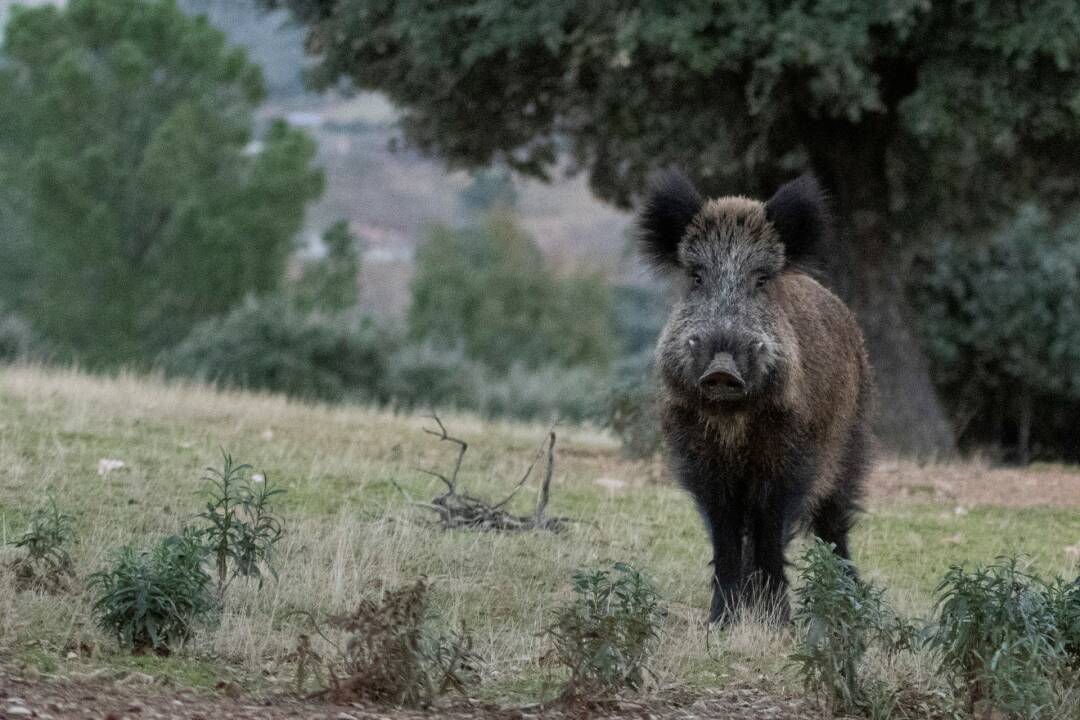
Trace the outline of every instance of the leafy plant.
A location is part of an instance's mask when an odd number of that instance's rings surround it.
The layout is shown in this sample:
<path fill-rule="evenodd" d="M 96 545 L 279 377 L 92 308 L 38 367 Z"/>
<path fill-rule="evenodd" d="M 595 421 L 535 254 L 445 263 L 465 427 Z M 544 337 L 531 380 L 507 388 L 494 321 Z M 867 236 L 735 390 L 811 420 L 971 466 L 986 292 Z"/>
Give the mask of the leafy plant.
<path fill-rule="evenodd" d="M 61 512 L 54 499 L 50 497 L 47 505 L 33 511 L 28 529 L 17 539 L 9 543 L 15 547 L 25 551 L 26 555 L 13 563 L 16 580 L 22 587 L 36 587 L 56 592 L 62 586 L 65 578 L 74 576 L 72 561 L 66 547 L 74 538 L 71 516 Z"/>
<path fill-rule="evenodd" d="M 649 658 L 656 646 L 667 613 L 653 584 L 640 572 L 627 564 L 618 562 L 609 569 L 580 570 L 573 575 L 574 600 L 558 609 L 544 634 L 553 642 L 552 657 L 570 672 L 563 690 L 563 698 L 579 697 L 585 694 L 608 693 L 624 688 L 640 689 L 645 681 Z"/>
<path fill-rule="evenodd" d="M 115 634 L 119 642 L 135 654 L 151 652 L 167 656 L 176 645 L 185 643 L 193 634 L 198 623 L 208 622 L 217 604 L 211 592 L 211 578 L 204 570 L 205 550 L 196 533 L 188 528 L 183 533 L 165 538 L 149 551 L 137 551 L 130 545 L 121 548 L 114 554 L 111 566 L 90 576 L 90 586 L 97 591 L 93 609 L 101 629 Z"/>
<path fill-rule="evenodd" d="M 388 591 L 380 601 L 364 599 L 350 615 L 328 617 L 323 627 L 311 616 L 315 632 L 330 647 L 325 656 L 312 647 L 310 635 L 302 635 L 295 655 L 297 662 L 296 689 L 301 692 L 309 676 L 314 676 L 323 687 L 315 694 L 339 702 L 368 701 L 424 708 L 450 690 L 462 692 L 480 680 L 477 670 L 479 659 L 472 651 L 472 641 L 467 631 L 440 633 L 433 627 L 429 604 L 429 586 L 423 577 L 413 584 Z"/>
<path fill-rule="evenodd" d="M 206 380 L 222 386 L 278 392 L 305 399 L 334 402 L 353 397 L 381 401 L 389 357 L 396 344 L 396 339 L 367 320 L 356 320 L 346 315 L 304 311 L 283 297 L 271 296 L 258 299 L 249 298 L 225 314 L 199 323 L 179 345 L 161 356 L 161 361 L 169 373 Z"/>
<path fill-rule="evenodd" d="M 834 710 L 850 713 L 881 713 L 881 707 L 889 702 L 881 686 L 868 679 L 863 668 L 864 657 L 874 643 L 890 654 L 911 646 L 915 631 L 886 605 L 882 590 L 858 578 L 851 563 L 835 554 L 831 546 L 818 540 L 808 547 L 802 557 L 800 583 L 795 591 L 796 603 L 795 621 L 800 630 L 799 646 L 790 657 L 797 666 L 805 689 Z"/>
<path fill-rule="evenodd" d="M 239 576 L 256 578 L 261 588 L 265 571 L 277 578 L 273 562 L 273 548 L 283 535 L 282 522 L 272 511 L 272 498 L 284 493 L 283 489 L 273 488 L 266 476 L 250 474 L 252 467 L 247 464 L 235 464 L 231 455 L 223 451 L 223 466 L 221 470 L 209 468 L 204 479 L 208 484 L 206 510 L 196 516 L 206 522 L 206 526 L 197 533 L 211 555 L 216 570 L 218 596 L 222 596 L 232 580 Z"/>
<path fill-rule="evenodd" d="M 1049 602 L 1055 625 L 1064 650 L 1073 669 L 1080 671 L 1080 578 L 1073 581 L 1065 581 L 1058 579 L 1049 589 Z"/>
<path fill-rule="evenodd" d="M 978 565 L 969 572 L 957 565 L 949 570 L 937 587 L 936 622 L 927 628 L 927 645 L 937 652 L 940 672 L 947 678 L 957 697 L 963 700 L 971 713 L 981 703 L 1001 713 L 1029 718 L 1043 717 L 1053 701 L 1056 682 L 1061 678 L 1066 656 L 1055 612 L 1054 593 L 1041 579 L 1020 571 L 1017 558 L 999 558 L 997 562 L 986 566 Z"/>

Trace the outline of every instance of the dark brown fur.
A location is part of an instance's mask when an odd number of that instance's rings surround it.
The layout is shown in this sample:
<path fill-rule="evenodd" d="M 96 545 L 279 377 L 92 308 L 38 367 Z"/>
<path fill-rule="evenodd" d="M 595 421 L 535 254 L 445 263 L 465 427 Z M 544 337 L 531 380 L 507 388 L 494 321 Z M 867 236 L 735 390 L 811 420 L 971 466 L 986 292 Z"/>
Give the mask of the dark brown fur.
<path fill-rule="evenodd" d="M 767 204 L 739 197 L 702 202 L 684 178 L 667 178 L 657 185 L 641 216 L 643 249 L 653 264 L 674 274 L 683 285 L 683 299 L 676 304 L 657 348 L 657 369 L 663 429 L 675 475 L 696 501 L 712 536 L 715 585 L 711 619 L 730 617 L 752 591 L 787 611 L 784 550 L 794 531 L 806 526 L 848 558 L 847 533 L 853 523 L 868 458 L 871 385 L 869 365 L 858 325 L 845 304 L 796 265 L 830 227 L 822 193 L 814 180 L 803 178 L 782 188 Z M 703 379 L 720 355 L 733 358 L 743 395 L 718 397 Z"/>

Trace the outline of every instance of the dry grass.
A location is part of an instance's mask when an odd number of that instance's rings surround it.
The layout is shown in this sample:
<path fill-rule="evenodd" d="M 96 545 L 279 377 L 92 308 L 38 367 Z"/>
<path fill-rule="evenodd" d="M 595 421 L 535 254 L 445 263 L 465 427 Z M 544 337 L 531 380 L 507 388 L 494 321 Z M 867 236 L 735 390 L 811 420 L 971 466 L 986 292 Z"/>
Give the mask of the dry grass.
<path fill-rule="evenodd" d="M 75 516 L 79 542 L 72 554 L 81 577 L 100 568 L 109 549 L 131 540 L 176 531 L 197 509 L 202 468 L 218 461 L 221 446 L 287 490 L 280 507 L 288 534 L 279 546 L 279 580 L 258 588 L 239 580 L 231 588 L 221 623 L 173 659 L 152 661 L 151 671 L 175 675 L 180 682 L 201 683 L 229 673 L 248 682 L 289 683 L 293 669 L 283 664 L 304 624 L 293 612 L 347 613 L 358 601 L 427 575 L 439 615 L 452 628 L 464 622 L 473 634 L 488 698 L 533 698 L 559 680 L 538 662 L 545 649 L 540 633 L 553 608 L 568 598 L 570 575 L 580 566 L 623 559 L 651 572 L 671 611 L 652 667 L 662 683 L 709 686 L 764 676 L 781 690 L 794 687 L 783 658 L 792 645 L 788 633 L 755 621 L 709 637 L 703 620 L 708 606 L 708 543 L 691 504 L 680 490 L 656 480 L 656 464 L 623 460 L 613 439 L 593 428 L 561 427 L 549 513 L 576 519 L 564 533 L 503 534 L 437 530 L 423 511 L 408 507 L 394 486 L 396 480 L 415 497 L 431 497 L 441 488 L 415 468 L 449 467 L 455 450 L 424 435 L 425 418 L 364 408 L 305 405 L 277 397 L 231 393 L 135 376 L 93 377 L 80 372 L 11 367 L 0 369 L 0 540 L 22 531 L 29 512 L 52 492 L 64 511 Z M 956 507 L 962 500 L 910 497 L 901 502 L 872 492 L 872 506 L 854 538 L 855 558 L 866 575 L 888 588 L 890 596 L 906 613 L 926 614 L 934 581 L 952 561 L 990 559 L 1000 552 L 1026 551 L 1044 572 L 1069 572 L 1073 562 L 1064 550 L 1080 542 L 1080 518 L 1068 510 Z M 0 576 L 0 653 L 17 660 L 59 669 L 128 664 L 90 622 L 89 600 L 79 583 L 65 596 L 17 593 Z M 519 478 L 548 429 L 542 424 L 488 423 L 468 415 L 443 415 L 448 430 L 471 444 L 460 478 L 466 489 L 492 498 L 506 493 L 508 478 Z M 123 459 L 125 468 L 98 475 L 101 458 Z M 65 658 L 69 649 L 83 644 L 97 648 L 92 657 Z M 535 502 L 534 485 L 515 500 L 526 512 Z M 928 467 L 915 479 L 930 485 L 939 468 Z M 0 563 L 14 554 L 0 549 Z"/>

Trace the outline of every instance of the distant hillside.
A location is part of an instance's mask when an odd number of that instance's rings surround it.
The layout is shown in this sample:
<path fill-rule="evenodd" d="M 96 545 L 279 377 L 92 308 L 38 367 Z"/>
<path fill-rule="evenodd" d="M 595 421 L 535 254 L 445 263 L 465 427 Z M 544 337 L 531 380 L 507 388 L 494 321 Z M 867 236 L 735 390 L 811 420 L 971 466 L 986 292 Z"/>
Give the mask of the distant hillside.
<path fill-rule="evenodd" d="M 252 58 L 264 66 L 270 97 L 261 119 L 282 116 L 310 131 L 320 142 L 320 162 L 326 171 L 327 185 L 324 199 L 311 210 L 307 225 L 308 242 L 335 219 L 347 218 L 355 232 L 364 239 L 363 303 L 374 312 L 399 315 L 405 307 L 413 253 L 433 223 L 459 224 L 470 220 L 458 197 L 471 180 L 466 172 L 448 172 L 443 164 L 403 148 L 395 126 L 397 114 L 384 97 L 366 92 L 350 98 L 334 94 L 318 95 L 304 89 L 301 72 L 306 60 L 302 48 L 303 32 L 282 13 L 266 13 L 257 8 L 253 0 L 181 0 L 187 11 L 204 13 L 234 41 L 249 48 Z M 546 184 L 530 181 L 517 182 L 518 206 L 524 223 L 557 267 L 587 266 L 620 275 L 635 272 L 623 262 L 628 216 L 592 198 L 582 177 Z M 389 149 L 395 140 L 399 150 Z"/>

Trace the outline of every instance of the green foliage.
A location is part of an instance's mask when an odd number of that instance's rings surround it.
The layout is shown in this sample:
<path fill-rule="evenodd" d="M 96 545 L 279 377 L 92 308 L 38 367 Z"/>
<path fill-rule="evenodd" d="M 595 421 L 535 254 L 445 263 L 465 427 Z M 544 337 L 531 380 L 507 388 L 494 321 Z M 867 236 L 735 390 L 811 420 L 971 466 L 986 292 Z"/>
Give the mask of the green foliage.
<path fill-rule="evenodd" d="M 982 243 L 945 239 L 937 244 L 918 283 L 917 303 L 920 308 L 922 335 L 938 381 L 961 415 L 988 415 L 1003 412 L 1020 422 L 1025 412 L 1030 424 L 1031 402 L 1036 397 L 1080 399 L 1080 216 L 1065 224 L 1055 224 L 1049 214 L 1031 205 L 1024 207 L 1013 221 Z"/>
<path fill-rule="evenodd" d="M 360 271 L 360 259 L 357 247 L 358 240 L 350 231 L 347 221 L 342 220 L 331 225 L 323 234 L 322 239 L 326 254 L 320 258 L 306 260 L 301 269 L 301 275 L 290 288 L 292 300 L 301 310 L 331 312 L 348 310 L 357 306 L 359 298 L 358 280 Z"/>
<path fill-rule="evenodd" d="M 623 203 L 643 189 L 649 172 L 675 163 L 717 190 L 759 193 L 771 190 L 777 179 L 808 163 L 835 185 L 840 202 L 875 202 L 885 159 L 892 179 L 890 197 L 911 221 L 965 225 L 1008 196 L 1059 192 L 1066 198 L 1077 182 L 1071 160 L 1080 148 L 1076 125 L 1080 112 L 1080 5 L 1054 0 L 1007 5 L 991 0 L 944 4 L 913 0 L 885 3 L 818 2 L 724 3 L 700 0 L 676 3 L 554 1 L 530 6 L 498 0 L 457 0 L 428 4 L 327 0 L 263 0 L 266 4 L 290 7 L 309 27 L 308 48 L 319 60 L 311 76 L 317 86 L 331 86 L 344 77 L 359 87 L 381 91 L 404 110 L 405 133 L 415 146 L 463 166 L 482 167 L 497 157 L 520 171 L 547 177 L 568 152 L 575 166 L 588 170 L 592 187 L 603 197 Z"/>
<path fill-rule="evenodd" d="M 395 352 L 388 363 L 388 371 L 385 392 L 397 405 L 411 409 L 438 408 L 475 408 L 479 388 L 485 383 L 488 373 L 480 364 L 468 359 L 460 348 L 450 347 L 440 347 L 428 342 L 406 344 Z"/>
<path fill-rule="evenodd" d="M 314 630 L 330 647 L 322 654 L 312 645 L 310 636 L 301 636 L 297 652 L 297 690 L 302 692 L 309 676 L 314 676 L 323 686 L 319 693 L 338 703 L 374 702 L 415 707 L 427 707 L 450 690 L 465 693 L 479 682 L 477 667 L 479 659 L 471 650 L 472 640 L 466 631 L 442 633 L 436 628 L 429 607 L 430 587 L 421 577 L 414 584 L 390 590 L 378 601 L 364 599 L 352 614 L 327 618 L 328 633 L 311 617 Z"/>
<path fill-rule="evenodd" d="M 473 172 L 470 184 L 462 191 L 460 199 L 463 206 L 471 212 L 486 212 L 499 209 L 506 210 L 513 209 L 517 201 L 517 194 L 512 175 L 505 168 L 485 168 Z"/>
<path fill-rule="evenodd" d="M 970 712 L 982 703 L 1003 714 L 1032 718 L 1045 717 L 1066 670 L 1063 637 L 1054 610 L 1063 608 L 1044 581 L 1021 571 L 1016 558 L 1000 558 L 996 563 L 986 566 L 979 565 L 969 572 L 960 566 L 952 566 L 937 588 L 936 621 L 927 628 L 927 643 L 938 655 L 940 672 L 948 680 L 957 696 L 965 700 Z"/>
<path fill-rule="evenodd" d="M 108 633 L 114 633 L 121 644 L 135 654 L 150 652 L 165 656 L 192 637 L 198 625 L 209 621 L 217 606 L 211 591 L 211 577 L 202 569 L 205 551 L 195 532 L 186 531 L 182 534 L 166 537 L 148 551 L 138 551 L 129 545 L 115 551 L 110 566 L 90 576 L 90 587 L 95 593 L 94 611 L 100 627 Z"/>
<path fill-rule="evenodd" d="M 656 454 L 661 448 L 663 439 L 661 433 L 659 411 L 652 369 L 653 355 L 652 350 L 641 350 L 636 355 L 623 357 L 616 365 L 613 384 L 608 393 L 604 424 L 620 438 L 624 453 L 630 458 L 648 458 Z"/>
<path fill-rule="evenodd" d="M 481 414 L 490 417 L 509 417 L 547 420 L 555 417 L 568 422 L 580 422 L 597 419 L 602 410 L 603 395 L 610 381 L 607 374 L 587 367 L 565 367 L 548 365 L 531 369 L 516 364 L 504 374 L 488 371 L 487 379 L 475 389 L 473 405 Z"/>
<path fill-rule="evenodd" d="M 549 365 L 530 369 L 517 364 L 505 372 L 499 372 L 466 357 L 460 348 L 441 348 L 430 342 L 406 344 L 391 356 L 383 392 L 397 406 L 412 409 L 454 408 L 474 411 L 486 417 L 509 417 L 527 420 L 549 420 L 554 417 L 571 422 L 602 421 L 602 402 L 610 380 L 608 374 L 586 367 L 567 368 Z"/>
<path fill-rule="evenodd" d="M 490 215 L 483 226 L 460 230 L 438 227 L 418 252 L 408 320 L 410 337 L 417 341 L 427 340 L 442 346 L 462 346 L 466 355 L 496 370 L 505 371 L 517 363 L 532 368 L 544 365 L 580 365 L 607 366 L 615 349 L 612 333 L 612 305 L 610 292 L 601 278 L 585 276 L 558 279 L 546 268 L 539 247 L 505 214 Z"/>
<path fill-rule="evenodd" d="M 321 193 L 321 174 L 311 166 L 316 147 L 309 137 L 277 120 L 252 146 L 253 112 L 265 95 L 260 72 L 240 48 L 227 48 L 223 35 L 200 18 L 186 17 L 172 0 L 72 0 L 61 7 L 14 8 L 6 28 L 0 72 L 0 209 L 17 216 L 19 231 L 0 240 L 0 294 L 60 349 L 90 364 L 145 362 L 184 337 L 198 320 L 224 312 L 247 294 L 277 288 L 306 204 Z"/>
<path fill-rule="evenodd" d="M 798 649 L 790 657 L 798 668 L 804 687 L 835 712 L 863 714 L 881 706 L 884 693 L 879 683 L 867 677 L 863 659 L 874 644 L 890 654 L 910 646 L 915 632 L 886 605 L 882 590 L 858 578 L 852 564 L 836 555 L 831 547 L 816 539 L 804 552 L 800 572 L 801 581 L 795 591 L 797 606 L 794 618 L 800 632 Z"/>
<path fill-rule="evenodd" d="M 1069 662 L 1074 671 L 1080 671 L 1080 577 L 1072 581 L 1065 581 L 1059 578 L 1049 586 L 1048 593 L 1050 610 L 1054 618 L 1054 624 Z"/>
<path fill-rule="evenodd" d="M 303 312 L 281 297 L 249 300 L 224 316 L 201 322 L 181 344 L 162 356 L 162 363 L 169 373 L 208 380 L 222 386 L 279 392 L 309 400 L 338 401 L 350 397 L 379 401 L 387 369 L 388 355 L 394 348 L 392 339 L 368 321 L 354 321 L 344 316 Z"/>
<path fill-rule="evenodd" d="M 273 548 L 283 535 L 282 521 L 273 513 L 272 502 L 273 498 L 284 493 L 283 489 L 273 488 L 265 475 L 251 473 L 252 467 L 246 464 L 236 465 L 231 456 L 223 451 L 223 469 L 208 468 L 204 481 L 209 485 L 204 492 L 207 499 L 205 511 L 196 516 L 205 523 L 198 531 L 198 536 L 211 556 L 216 570 L 218 595 L 222 598 L 230 582 L 237 577 L 256 578 L 261 589 L 264 571 L 277 578 L 273 560 Z"/>
<path fill-rule="evenodd" d="M 55 591 L 63 586 L 65 578 L 74 576 L 72 561 L 66 547 L 74 541 L 74 535 L 71 516 L 61 512 L 54 499 L 50 496 L 48 504 L 33 511 L 28 528 L 21 536 L 9 544 L 26 552 L 24 557 L 17 559 L 13 565 L 17 582 L 24 587 L 32 587 Z"/>
<path fill-rule="evenodd" d="M 544 633 L 552 642 L 553 659 L 570 672 L 563 694 L 566 698 L 613 692 L 625 688 L 640 689 L 645 681 L 650 656 L 656 646 L 667 612 L 653 584 L 637 570 L 624 563 L 614 563 L 610 569 L 580 570 L 573 575 L 574 600 L 558 609 Z"/>
<path fill-rule="evenodd" d="M 33 357 L 39 353 L 42 346 L 42 341 L 29 323 L 18 315 L 6 312 L 0 304 L 0 362 L 23 360 Z"/>

